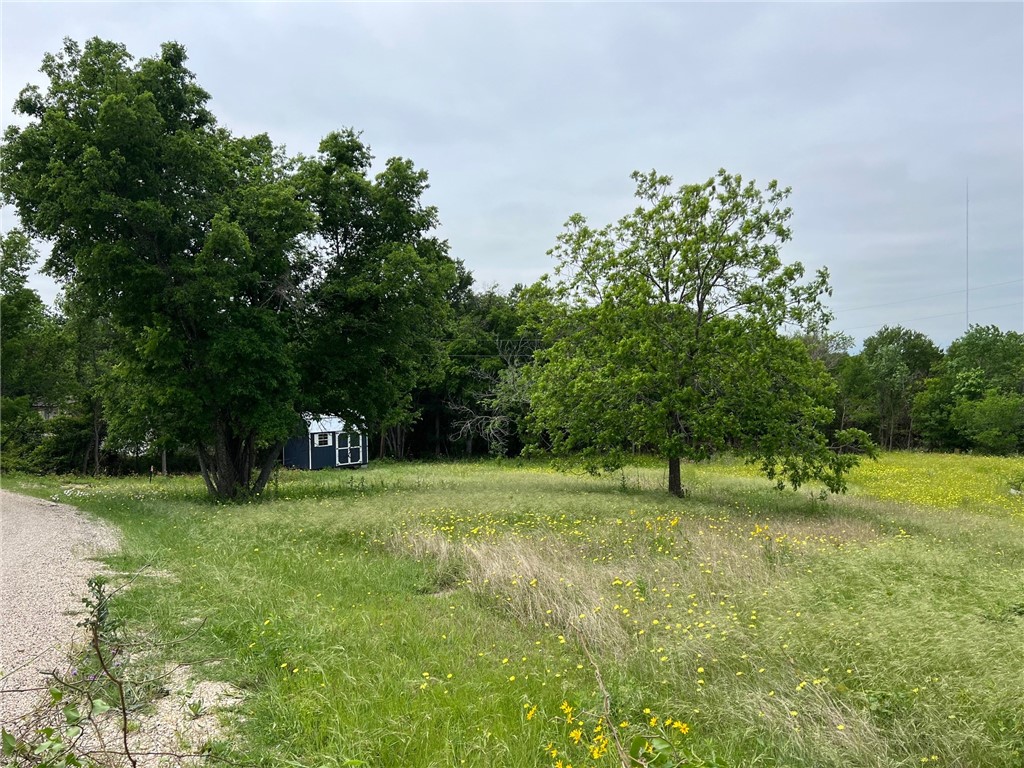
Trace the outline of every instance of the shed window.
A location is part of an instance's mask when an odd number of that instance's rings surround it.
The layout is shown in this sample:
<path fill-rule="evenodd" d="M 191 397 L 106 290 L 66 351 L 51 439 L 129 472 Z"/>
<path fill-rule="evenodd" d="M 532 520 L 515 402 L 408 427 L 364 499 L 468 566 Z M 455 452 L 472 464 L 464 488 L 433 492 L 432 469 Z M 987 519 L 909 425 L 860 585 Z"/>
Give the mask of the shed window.
<path fill-rule="evenodd" d="M 331 445 L 331 437 L 330 433 L 316 433 L 314 437 L 314 443 L 315 447 L 323 447 Z"/>

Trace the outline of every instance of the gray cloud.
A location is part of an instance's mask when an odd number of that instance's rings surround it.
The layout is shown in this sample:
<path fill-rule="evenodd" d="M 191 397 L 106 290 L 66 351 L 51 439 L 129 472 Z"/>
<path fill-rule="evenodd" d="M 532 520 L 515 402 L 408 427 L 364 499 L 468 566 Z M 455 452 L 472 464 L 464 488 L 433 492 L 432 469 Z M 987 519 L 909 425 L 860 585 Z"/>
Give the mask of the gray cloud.
<path fill-rule="evenodd" d="M 1 35 L 3 120 L 20 86 L 34 79 L 43 54 L 56 49 L 65 34 L 80 40 L 96 35 L 124 42 L 136 56 L 152 55 L 164 39 L 185 43 L 199 81 L 213 95 L 212 108 L 224 124 L 238 133 L 266 132 L 293 152 L 313 152 L 322 134 L 347 125 L 361 130 L 378 158 L 405 155 L 432 174 L 429 200 L 440 208 L 444 235 L 482 284 L 530 283 L 552 266 L 546 254 L 568 214 L 580 210 L 597 223 L 616 219 L 632 206 L 629 171 L 654 167 L 682 183 L 704 180 L 720 166 L 764 182 L 774 177 L 793 188 L 794 240 L 786 252 L 812 268 L 827 266 L 833 277 L 836 326 L 862 339 L 885 323 L 916 327 L 944 346 L 963 331 L 965 298 L 964 181 L 971 179 L 970 320 L 1024 331 L 1024 8 L 1019 4 L 363 4 L 4 4 Z"/>

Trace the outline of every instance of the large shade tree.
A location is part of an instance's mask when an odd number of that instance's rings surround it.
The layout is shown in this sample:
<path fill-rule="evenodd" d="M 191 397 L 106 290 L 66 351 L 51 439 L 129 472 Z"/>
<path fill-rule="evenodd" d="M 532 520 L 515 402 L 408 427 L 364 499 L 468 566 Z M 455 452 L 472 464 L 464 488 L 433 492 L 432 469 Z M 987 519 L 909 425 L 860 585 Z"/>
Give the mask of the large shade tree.
<path fill-rule="evenodd" d="M 546 295 L 551 307 L 540 324 L 550 345 L 539 354 L 531 403 L 534 431 L 558 453 L 583 457 L 590 466 L 618 467 L 631 449 L 652 450 L 667 459 L 669 492 L 681 494 L 680 459 L 701 460 L 728 447 L 759 463 L 769 476 L 795 486 L 816 477 L 836 491 L 844 488 L 844 475 L 855 460 L 854 450 L 868 445 L 864 433 L 841 431 L 831 443 L 824 431 L 831 420 L 832 383 L 823 366 L 809 358 L 806 345 L 782 329 L 821 327 L 826 315 L 818 299 L 828 290 L 824 271 L 805 283 L 802 265 L 783 263 L 778 249 L 790 238 L 790 209 L 783 205 L 790 191 L 772 182 L 764 190 L 723 170 L 704 183 L 672 188 L 672 179 L 654 172 L 633 174 L 639 206 L 614 224 L 593 229 L 580 213 L 571 217 L 551 254 L 558 260 L 555 278 L 537 292 Z"/>
<path fill-rule="evenodd" d="M 108 317 L 120 340 L 117 361 L 119 407 L 162 438 L 196 447 L 209 492 L 225 498 L 257 492 L 264 486 L 284 440 L 297 431 L 301 414 L 321 405 L 342 413 L 393 411 L 402 393 L 385 388 L 361 392 L 356 408 L 347 407 L 345 381 L 329 400 L 318 382 L 337 381 L 308 359 L 358 358 L 386 380 L 390 366 L 405 371 L 412 363 L 394 360 L 394 343 L 380 344 L 371 332 L 336 320 L 331 307 L 355 316 L 363 305 L 376 320 L 416 315 L 443 289 L 445 253 L 439 244 L 422 256 L 424 233 L 435 220 L 417 201 L 426 179 L 405 161 L 392 161 L 375 185 L 366 182 L 367 151 L 353 135 L 328 139 L 322 160 L 309 160 L 300 168 L 265 136 L 237 137 L 218 125 L 207 106 L 209 97 L 185 66 L 185 50 L 175 42 L 163 45 L 159 56 L 134 61 L 121 44 L 92 39 L 82 47 L 70 40 L 42 62 L 49 86 L 23 89 L 14 107 L 27 124 L 8 128 L 0 154 L 3 200 L 15 206 L 27 232 L 53 244 L 46 267 L 53 276 L 87 295 L 94 310 Z M 349 237 L 344 246 L 348 266 L 340 267 L 317 248 L 346 230 L 365 234 L 383 215 L 390 222 L 416 220 L 369 238 Z M 309 180 L 317 163 L 346 180 L 323 193 Z M 351 330 L 340 337 L 319 331 L 312 343 L 302 333 L 330 322 L 332 331 Z M 431 326 L 406 322 L 402 328 L 429 336 Z M 360 184 L 374 188 L 370 201 L 361 195 Z"/>
<path fill-rule="evenodd" d="M 445 296 L 457 278 L 456 264 L 448 255 L 447 243 L 431 234 L 438 223 L 437 209 L 420 203 L 427 186 L 427 173 L 401 157 L 388 159 L 383 170 L 371 178 L 371 153 L 353 130 L 330 133 L 320 144 L 318 155 L 301 159 L 295 179 L 301 198 L 309 204 L 317 219 L 316 234 L 307 241 L 307 253 L 298 270 L 303 304 L 296 340 L 303 366 L 304 393 L 312 411 L 335 414 L 383 430 L 406 425 L 418 415 L 410 395 L 417 386 L 434 381 L 441 373 L 450 308 Z"/>

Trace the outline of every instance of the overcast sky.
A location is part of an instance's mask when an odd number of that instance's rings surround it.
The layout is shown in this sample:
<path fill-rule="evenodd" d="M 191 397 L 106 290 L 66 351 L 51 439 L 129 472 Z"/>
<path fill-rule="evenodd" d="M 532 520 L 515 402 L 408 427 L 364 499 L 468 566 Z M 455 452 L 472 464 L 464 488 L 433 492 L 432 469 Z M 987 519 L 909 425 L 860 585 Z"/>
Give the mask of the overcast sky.
<path fill-rule="evenodd" d="M 67 35 L 81 42 L 94 35 L 123 42 L 136 57 L 155 55 L 164 40 L 181 42 L 220 122 L 237 134 L 267 133 L 291 153 L 314 152 L 322 135 L 345 126 L 360 129 L 378 160 L 403 155 L 430 173 L 429 202 L 439 207 L 443 236 L 483 286 L 533 282 L 553 266 L 547 254 L 568 215 L 578 210 L 600 225 L 632 209 L 630 171 L 654 168 L 681 183 L 704 181 L 720 167 L 764 183 L 774 178 L 793 188 L 794 238 L 783 253 L 810 268 L 827 267 L 832 275 L 835 330 L 847 331 L 859 342 L 887 323 L 922 331 L 944 348 L 972 322 L 1024 332 L 1024 4 L 825 3 L 807 4 L 141 3 L 0 2 L 3 123 L 19 90 L 28 82 L 44 84 L 38 65 Z M 965 188 L 969 177 L 969 251 L 966 247 Z M 5 230 L 17 224 L 7 210 L 0 225 Z M 35 283 L 48 299 L 54 288 Z"/>

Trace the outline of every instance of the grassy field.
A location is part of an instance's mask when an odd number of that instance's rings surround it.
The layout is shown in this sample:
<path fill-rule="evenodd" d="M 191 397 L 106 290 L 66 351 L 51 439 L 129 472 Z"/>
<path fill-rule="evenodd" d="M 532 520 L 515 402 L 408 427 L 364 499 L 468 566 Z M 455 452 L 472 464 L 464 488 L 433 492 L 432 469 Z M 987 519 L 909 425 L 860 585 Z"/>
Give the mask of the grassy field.
<path fill-rule="evenodd" d="M 622 765 L 617 748 L 648 744 L 685 765 L 772 766 L 1024 766 L 1024 498 L 1009 491 L 1024 475 L 1021 459 L 891 454 L 856 471 L 848 496 L 821 501 L 813 491 L 778 492 L 739 462 L 683 468 L 691 494 L 681 501 L 663 494 L 664 470 L 653 465 L 602 478 L 557 474 L 540 465 L 484 464 L 377 465 L 360 472 L 281 473 L 260 503 L 220 506 L 208 502 L 197 478 L 58 481 L 7 476 L 5 487 L 70 502 L 120 526 L 124 550 L 110 562 L 120 573 L 150 568 L 113 606 L 128 627 L 176 642 L 163 652 L 172 661 L 217 660 L 194 668 L 197 676 L 231 681 L 246 693 L 233 722 L 236 755 L 259 765 L 516 766 Z"/>

